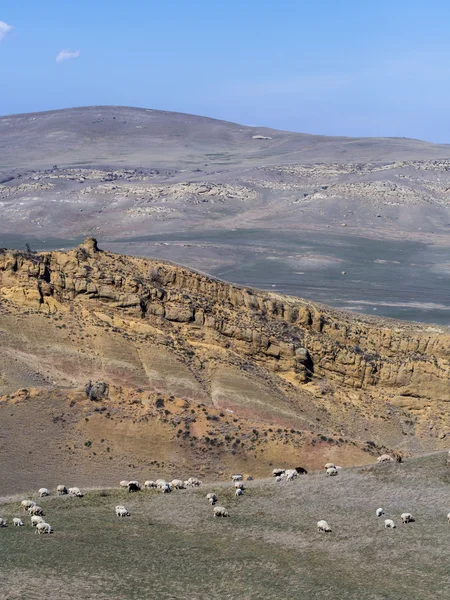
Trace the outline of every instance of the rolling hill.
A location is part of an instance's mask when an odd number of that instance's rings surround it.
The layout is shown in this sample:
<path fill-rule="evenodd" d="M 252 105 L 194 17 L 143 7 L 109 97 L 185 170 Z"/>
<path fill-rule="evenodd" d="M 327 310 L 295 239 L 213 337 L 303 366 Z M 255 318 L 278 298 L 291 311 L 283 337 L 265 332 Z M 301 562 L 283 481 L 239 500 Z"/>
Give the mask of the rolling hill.
<path fill-rule="evenodd" d="M 406 138 L 364 138 L 332 137 L 280 131 L 262 127 L 250 127 L 194 115 L 139 108 L 104 106 L 94 106 L 0 117 L 0 168 L 27 169 L 48 168 L 56 164 L 62 166 L 91 166 L 166 167 L 171 168 L 207 162 L 213 165 L 250 166 L 265 164 L 278 164 L 328 162 L 361 162 L 450 158 L 450 147 Z"/>

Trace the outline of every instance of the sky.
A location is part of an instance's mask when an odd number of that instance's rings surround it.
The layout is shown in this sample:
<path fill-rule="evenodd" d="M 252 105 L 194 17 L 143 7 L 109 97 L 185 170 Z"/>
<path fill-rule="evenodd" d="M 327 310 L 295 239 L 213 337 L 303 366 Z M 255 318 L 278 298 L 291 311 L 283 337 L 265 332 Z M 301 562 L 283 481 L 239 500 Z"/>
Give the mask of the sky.
<path fill-rule="evenodd" d="M 330 135 L 410 137 L 450 143 L 450 0 L 259 0 L 49 0 L 0 0 L 0 115 L 91 105 L 126 105 L 199 114 L 249 125 L 262 125 L 287 130 Z"/>

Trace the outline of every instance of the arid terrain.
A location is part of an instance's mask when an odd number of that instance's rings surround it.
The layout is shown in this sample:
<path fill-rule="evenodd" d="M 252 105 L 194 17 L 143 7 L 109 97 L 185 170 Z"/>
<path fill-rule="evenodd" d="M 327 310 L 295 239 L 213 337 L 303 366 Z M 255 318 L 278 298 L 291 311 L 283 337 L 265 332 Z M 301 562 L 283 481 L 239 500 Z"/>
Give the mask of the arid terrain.
<path fill-rule="evenodd" d="M 161 472 L 194 466 L 202 477 L 225 477 L 234 469 L 262 477 L 273 463 L 318 468 L 328 459 L 347 465 L 371 463 L 384 450 L 400 451 L 404 456 L 447 448 L 450 425 L 447 405 L 449 398 L 449 334 L 446 328 L 409 324 L 343 312 L 296 298 L 234 286 L 170 263 L 115 254 L 100 250 L 92 237 L 72 251 L 36 253 L 4 250 L 0 252 L 1 417 L 0 458 L 4 466 L 2 482 L 8 491 L 25 491 L 40 482 L 39 464 L 51 465 L 48 484 L 55 485 L 67 469 L 77 473 L 80 483 L 87 486 L 94 478 L 105 486 L 125 476 L 131 479 L 143 466 Z M 84 391 L 89 381 L 106 383 L 105 392 L 93 400 Z"/>
<path fill-rule="evenodd" d="M 9 525 L 0 529 L 0 600 L 66 598 L 93 600 L 272 598 L 395 600 L 447 597 L 449 484 L 450 315 L 450 148 L 415 140 L 331 138 L 249 127 L 189 115 L 116 107 L 94 107 L 0 118 L 0 338 L 0 515 Z M 51 497 L 39 499 L 56 533 L 37 537 L 25 516 L 25 527 L 12 527 L 22 498 L 35 498 L 41 486 L 51 489 Z M 202 487 L 164 495 L 152 489 L 132 494 L 119 489 L 119 480 L 191 477 L 203 479 Z M 273 468 L 302 467 L 309 472 L 290 483 L 269 478 Z M 214 519 L 204 496 L 213 490 L 230 512 L 229 519 Z M 56 497 L 55 489 L 60 483 L 82 487 L 84 498 Z M 247 490 L 241 498 L 235 497 L 229 475 L 242 472 Z M 374 513 L 380 505 L 398 526 L 388 531 Z M 326 477 L 322 466 L 330 461 L 340 466 L 338 477 Z M 113 508 L 123 501 L 132 517 L 117 520 Z M 376 458 L 385 451 L 403 461 L 377 465 Z M 333 532 L 321 534 L 315 529 L 318 519 L 327 519 Z M 416 521 L 402 526 L 399 514 L 411 511 Z"/>
<path fill-rule="evenodd" d="M 0 118 L 0 246 L 24 249 L 27 243 L 34 249 L 55 249 L 75 246 L 90 234 L 98 238 L 103 247 L 116 252 L 170 260 L 239 284 L 303 297 L 359 312 L 449 326 L 450 242 L 450 146 L 400 138 L 338 138 L 300 134 L 239 125 L 191 115 L 120 107 L 90 107 Z"/>

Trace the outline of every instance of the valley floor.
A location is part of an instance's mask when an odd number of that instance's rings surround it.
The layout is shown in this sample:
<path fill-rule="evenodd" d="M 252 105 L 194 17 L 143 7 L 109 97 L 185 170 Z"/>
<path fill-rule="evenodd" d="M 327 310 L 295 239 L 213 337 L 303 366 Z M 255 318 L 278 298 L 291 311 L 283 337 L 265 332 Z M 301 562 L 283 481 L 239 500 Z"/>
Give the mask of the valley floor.
<path fill-rule="evenodd" d="M 273 599 L 277 598 L 385 600 L 448 598 L 449 530 L 446 516 L 450 509 L 450 472 L 443 452 L 410 460 L 404 463 L 342 469 L 338 477 L 330 478 L 319 472 L 303 476 L 291 483 L 277 483 L 272 479 L 246 482 L 247 490 L 242 498 L 235 498 L 232 483 L 205 484 L 199 489 L 178 491 L 165 496 L 153 490 L 131 494 L 117 489 L 91 489 L 82 499 L 50 496 L 39 501 L 55 531 L 51 536 L 36 536 L 25 517 L 26 526 L 0 529 L 1 598 L 40 600 L 46 598 L 130 600 L 156 597 L 160 599 Z M 14 516 L 21 516 L 20 497 L 4 497 L 0 502 L 0 514 L 10 522 Z M 216 491 L 219 502 L 230 510 L 230 519 L 215 519 L 205 497 L 208 491 Z M 124 503 L 131 512 L 131 518 L 120 520 L 114 516 L 114 506 Z M 318 534 L 315 522 L 326 518 L 333 533 Z M 415 523 L 401 525 L 401 512 L 412 512 Z M 397 525 L 395 530 L 384 530 L 384 518 L 393 518 Z M 375 511 L 379 506 L 385 509 L 386 517 L 376 518 Z"/>

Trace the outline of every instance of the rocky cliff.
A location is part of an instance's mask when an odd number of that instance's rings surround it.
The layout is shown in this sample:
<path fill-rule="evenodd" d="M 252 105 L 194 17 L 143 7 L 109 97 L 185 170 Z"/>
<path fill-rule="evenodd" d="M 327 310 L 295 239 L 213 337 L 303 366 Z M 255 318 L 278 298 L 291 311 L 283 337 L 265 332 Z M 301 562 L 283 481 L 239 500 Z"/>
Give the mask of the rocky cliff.
<path fill-rule="evenodd" d="M 448 432 L 446 403 L 450 398 L 450 334 L 442 328 L 352 315 L 300 299 L 235 286 L 173 264 L 113 254 L 100 250 L 92 237 L 73 251 L 37 254 L 0 250 L 0 327 L 3 340 L 3 371 L 0 383 L 5 394 L 22 385 L 81 387 L 88 379 L 103 379 L 113 386 L 160 391 L 269 423 L 280 423 L 328 436 L 335 435 L 381 446 L 416 450 L 439 447 Z M 21 382 L 18 372 L 27 374 Z"/>

